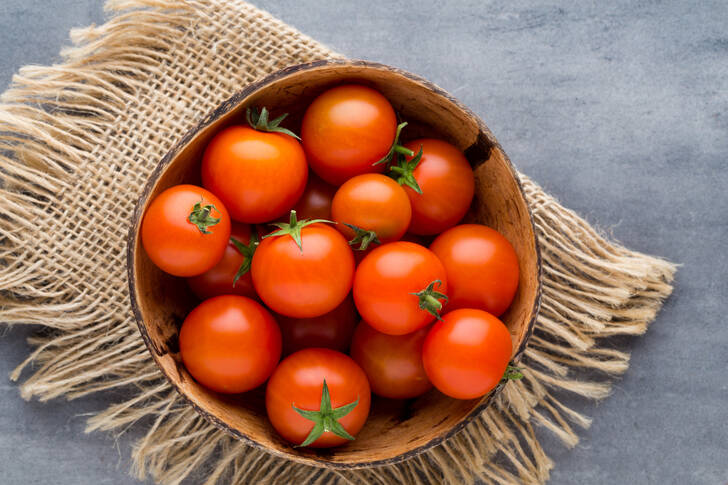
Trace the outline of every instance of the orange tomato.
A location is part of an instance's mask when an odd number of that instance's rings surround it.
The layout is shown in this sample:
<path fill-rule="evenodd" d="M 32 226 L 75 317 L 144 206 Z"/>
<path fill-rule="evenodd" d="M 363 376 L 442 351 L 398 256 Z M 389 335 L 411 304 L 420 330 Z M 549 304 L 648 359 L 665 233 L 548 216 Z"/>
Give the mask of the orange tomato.
<path fill-rule="evenodd" d="M 403 188 L 396 182 L 390 178 L 380 174 L 366 174 L 353 177 L 344 183 L 337 191 L 332 204 L 332 219 L 338 223 L 336 227 L 350 242 L 355 236 L 355 232 L 345 224 L 350 224 L 366 231 L 374 232 L 378 241 L 384 243 L 395 241 L 402 237 L 410 224 L 411 214 L 410 202 Z"/>
<path fill-rule="evenodd" d="M 397 122 L 395 113 L 389 101 L 381 94 L 375 90 L 361 85 L 347 84 L 328 90 L 314 100 L 305 112 L 301 130 L 302 143 L 310 166 L 323 180 L 335 185 L 340 185 L 353 176 L 365 173 L 382 172 L 385 168 L 383 164 L 372 166 L 387 154 L 394 141 Z"/>
<path fill-rule="evenodd" d="M 164 271 L 175 276 L 187 277 L 202 274 L 217 264 L 223 256 L 230 236 L 230 219 L 224 204 L 212 193 L 200 187 L 189 185 L 178 185 L 165 190 L 154 199 L 146 210 L 141 226 L 141 241 L 146 253 L 155 265 Z"/>
<path fill-rule="evenodd" d="M 235 294 L 252 298 L 257 298 L 249 270 L 250 263 L 248 259 L 232 241 L 233 239 L 253 252 L 255 248 L 250 248 L 251 238 L 251 229 L 250 225 L 233 222 L 231 226 L 231 233 L 229 241 L 221 260 L 212 268 L 204 273 L 187 279 L 190 289 L 202 300 L 216 296 L 227 294 Z M 247 264 L 248 269 L 235 280 L 243 264 Z"/>
<path fill-rule="evenodd" d="M 472 169 L 462 152 L 449 143 L 435 139 L 418 139 L 405 144 L 406 148 L 410 149 L 416 153 L 422 148 L 423 153 L 420 161 L 413 172 L 414 177 L 423 193 L 419 194 L 410 187 L 404 187 L 412 206 L 412 220 L 408 231 L 420 235 L 430 235 L 437 234 L 457 224 L 464 216 L 470 207 L 474 193 L 474 177 Z M 405 157 L 410 160 L 414 157 Z"/>
<path fill-rule="evenodd" d="M 505 237 L 492 228 L 477 224 L 462 224 L 454 227 L 444 232 L 433 241 L 430 248 L 442 262 L 447 273 L 449 299 L 447 305 L 448 311 L 460 308 L 478 308 L 498 316 L 504 313 L 511 303 L 517 290 L 519 281 L 519 264 L 515 250 Z"/>
<path fill-rule="evenodd" d="M 432 384 L 441 392 L 456 399 L 474 399 L 484 395 L 496 387 L 504 375 L 511 357 L 512 347 L 510 334 L 504 324 L 494 316 L 479 309 L 459 309 L 443 315 L 442 321 L 436 322 L 425 339 L 422 352 L 424 368 Z"/>
<path fill-rule="evenodd" d="M 373 393 L 387 398 L 400 399 L 414 398 L 428 391 L 432 386 L 427 377 L 422 361 L 422 347 L 429 330 L 428 326 L 419 330 L 405 335 L 389 335 L 379 332 L 362 321 L 356 329 L 351 345 L 351 356 L 359 364 L 366 374 Z"/>
<path fill-rule="evenodd" d="M 279 329 L 272 315 L 262 306 L 250 298 L 234 295 L 225 295 L 208 299 L 195 308 L 184 321 L 179 334 L 180 353 L 185 367 L 194 378 L 204 386 L 217 392 L 226 393 L 241 393 L 255 388 L 262 384 L 274 370 L 281 356 L 281 338 Z"/>
<path fill-rule="evenodd" d="M 232 218 L 238 221 L 248 223 L 261 223 L 276 219 L 290 210 L 304 191 L 308 174 L 308 170 L 304 152 L 299 142 L 293 137 L 286 134 L 260 131 L 244 126 L 231 126 L 218 133 L 208 145 L 204 152 L 202 164 L 202 182 L 205 187 L 220 197 L 229 211 Z"/>

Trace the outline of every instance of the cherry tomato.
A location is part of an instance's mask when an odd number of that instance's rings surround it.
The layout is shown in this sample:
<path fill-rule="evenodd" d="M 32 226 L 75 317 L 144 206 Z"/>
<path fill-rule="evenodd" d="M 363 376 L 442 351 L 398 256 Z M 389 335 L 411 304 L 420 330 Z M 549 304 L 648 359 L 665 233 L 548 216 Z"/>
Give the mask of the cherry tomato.
<path fill-rule="evenodd" d="M 359 364 L 366 374 L 373 393 L 387 398 L 400 399 L 414 398 L 424 393 L 432 387 L 425 372 L 422 361 L 422 346 L 429 331 L 429 327 L 422 328 L 415 332 L 404 335 L 389 335 L 379 332 L 363 322 L 356 329 L 351 346 L 351 356 Z"/>
<path fill-rule="evenodd" d="M 281 356 L 281 338 L 279 329 L 272 315 L 260 304 L 249 298 L 236 295 L 223 295 L 206 300 L 194 309 L 184 321 L 179 336 L 180 351 L 184 365 L 191 375 L 205 387 L 220 393 L 240 393 L 256 388 L 264 382 L 274 370 Z"/>
<path fill-rule="evenodd" d="M 430 248 L 442 262 L 446 270 L 449 285 L 447 311 L 462 308 L 479 308 L 499 317 L 511 304 L 517 289 L 519 280 L 519 265 L 516 253 L 508 240 L 495 230 L 479 224 L 464 224 L 449 229 L 435 239 Z"/>
<path fill-rule="evenodd" d="M 257 298 L 250 274 L 249 269 L 252 258 L 245 254 L 252 255 L 258 242 L 256 235 L 251 246 L 251 230 L 250 225 L 232 222 L 230 240 L 221 260 L 213 268 L 202 274 L 187 279 L 188 284 L 193 292 L 202 300 L 216 296 L 227 294 L 235 294 L 252 298 Z"/>
<path fill-rule="evenodd" d="M 352 439 L 362 428 L 369 414 L 371 397 L 370 388 L 365 374 L 351 358 L 332 349 L 309 348 L 292 354 L 281 362 L 269 380 L 266 392 L 266 409 L 271 424 L 282 437 L 293 444 L 321 448 L 341 445 Z M 330 420 L 334 431 L 323 431 L 322 425 L 314 429 L 316 421 L 320 423 L 325 419 Z M 332 411 L 328 411 L 321 401 L 326 401 Z"/>
<path fill-rule="evenodd" d="M 280 315 L 276 318 L 281 329 L 284 355 L 290 354 L 299 350 L 312 347 L 328 348 L 344 352 L 348 350 L 353 332 L 358 320 L 358 316 L 351 296 L 347 296 L 340 305 L 330 312 L 317 317 L 297 319 Z"/>
<path fill-rule="evenodd" d="M 497 317 L 478 309 L 459 309 L 446 314 L 432 327 L 425 340 L 423 347 L 423 362 L 426 373 L 433 385 L 444 394 L 457 399 L 473 399 L 484 395 L 496 387 L 504 375 L 511 357 L 512 347 L 510 334 L 505 326 Z"/>
<path fill-rule="evenodd" d="M 302 142 L 310 167 L 324 180 L 335 185 L 340 185 L 348 179 L 356 175 L 384 171 L 384 164 L 372 165 L 387 154 L 394 141 L 396 129 L 396 115 L 389 101 L 381 94 L 375 90 L 364 86 L 348 84 L 336 87 L 325 92 L 314 100 L 305 113 L 302 124 L 301 133 Z"/>
<path fill-rule="evenodd" d="M 354 258 L 347 241 L 336 229 L 324 224 L 309 225 L 311 221 L 297 221 L 293 210 L 289 224 L 280 223 L 281 229 L 265 236 L 257 249 L 252 265 L 252 280 L 257 293 L 266 305 L 279 314 L 295 318 L 306 318 L 320 316 L 333 310 L 343 301 L 351 289 L 354 270 Z"/>
<path fill-rule="evenodd" d="M 428 235 L 437 234 L 457 224 L 464 216 L 470 207 L 474 193 L 474 177 L 472 169 L 462 152 L 447 142 L 434 139 L 418 139 L 405 144 L 405 147 L 417 153 L 422 148 L 422 158 L 412 173 L 422 193 L 418 193 L 409 186 L 403 186 L 412 204 L 412 219 L 409 229 L 413 234 Z M 405 157 L 410 160 L 414 157 Z"/>
<path fill-rule="evenodd" d="M 447 280 L 444 267 L 432 251 L 415 243 L 400 241 L 380 246 L 371 251 L 357 267 L 353 287 L 353 294 L 356 306 L 363 320 L 380 332 L 392 335 L 403 335 L 414 331 L 432 322 L 446 299 L 447 289 Z"/>
<path fill-rule="evenodd" d="M 331 220 L 331 211 L 332 201 L 337 189 L 336 187 L 325 182 L 313 173 L 309 173 L 307 184 L 303 194 L 294 207 L 299 218 L 304 219 L 322 219 Z"/>
<path fill-rule="evenodd" d="M 225 204 L 233 219 L 247 223 L 260 223 L 272 220 L 288 212 L 300 197 L 306 185 L 308 170 L 304 152 L 299 142 L 288 134 L 260 131 L 244 126 L 231 126 L 218 133 L 208 145 L 204 152 L 202 164 L 202 180 L 205 187 L 220 197 Z"/>
<path fill-rule="evenodd" d="M 230 234 L 230 218 L 224 205 L 214 194 L 200 187 L 189 185 L 178 185 L 165 190 L 154 199 L 146 210 L 141 226 L 141 240 L 145 251 L 155 265 L 171 275 L 184 277 L 198 275 L 207 271 L 217 264 L 224 254 Z"/>
<path fill-rule="evenodd" d="M 338 223 L 336 227 L 354 245 L 366 248 L 371 242 L 385 243 L 395 241 L 402 237 L 410 224 L 411 214 L 410 202 L 404 190 L 399 184 L 390 178 L 380 174 L 362 174 L 354 177 L 345 182 L 337 191 L 332 204 L 332 218 Z M 347 224 L 356 226 L 356 230 L 351 228 Z"/>

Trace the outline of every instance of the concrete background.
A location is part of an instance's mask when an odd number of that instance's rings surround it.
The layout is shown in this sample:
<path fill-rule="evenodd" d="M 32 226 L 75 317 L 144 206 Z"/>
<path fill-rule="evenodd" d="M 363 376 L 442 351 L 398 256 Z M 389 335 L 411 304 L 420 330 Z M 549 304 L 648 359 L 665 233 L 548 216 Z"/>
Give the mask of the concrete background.
<path fill-rule="evenodd" d="M 595 419 L 575 450 L 567 450 L 544 434 L 547 450 L 556 463 L 551 483 L 724 484 L 728 482 L 728 327 L 725 323 L 728 261 L 728 1 L 655 1 L 480 0 L 400 2 L 382 0 L 301 2 L 294 0 L 259 0 L 257 4 L 342 53 L 395 65 L 420 74 L 449 90 L 485 119 L 516 165 L 566 204 L 611 233 L 628 247 L 666 257 L 684 265 L 678 273 L 675 292 L 645 337 L 619 341 L 618 346 L 632 350 L 632 365 L 609 399 L 598 404 L 575 399 L 572 404 Z M 140 435 L 134 430 L 116 439 L 103 434 L 84 435 L 84 415 L 119 399 L 121 395 L 102 395 L 70 402 L 25 403 L 13 383 L 0 378 L 0 482 L 7 484 L 136 484 L 127 474 L 130 442 Z M 60 46 L 68 43 L 68 28 L 104 21 L 100 0 L 1 0 L 0 5 L 0 87 L 5 87 L 21 65 L 56 63 Z M 13 328 L 0 339 L 0 375 L 5 375 L 27 355 L 26 328 Z"/>

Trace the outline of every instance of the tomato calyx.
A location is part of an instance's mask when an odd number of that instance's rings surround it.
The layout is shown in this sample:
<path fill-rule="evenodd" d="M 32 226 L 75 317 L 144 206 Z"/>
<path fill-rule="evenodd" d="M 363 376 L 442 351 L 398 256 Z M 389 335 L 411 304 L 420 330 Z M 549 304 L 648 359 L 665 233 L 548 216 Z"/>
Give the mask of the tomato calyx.
<path fill-rule="evenodd" d="M 250 126 L 257 131 L 272 132 L 284 134 L 291 136 L 301 141 L 300 137 L 291 131 L 278 125 L 288 116 L 287 112 L 272 120 L 269 120 L 269 111 L 263 106 L 259 112 L 256 108 L 246 108 L 246 118 Z"/>
<path fill-rule="evenodd" d="M 233 289 L 239 279 L 239 278 L 250 271 L 253 256 L 260 242 L 260 240 L 255 232 L 252 232 L 248 246 L 233 237 L 230 237 L 230 241 L 239 253 L 245 257 L 244 261 L 242 262 L 235 275 L 233 281 Z"/>
<path fill-rule="evenodd" d="M 371 230 L 367 230 L 348 223 L 342 223 L 346 226 L 353 230 L 355 234 L 353 238 L 349 241 L 349 245 L 356 250 L 362 251 L 366 250 L 371 243 L 382 244 L 381 243 L 376 232 Z M 359 247 L 353 247 L 357 245 L 358 243 Z"/>
<path fill-rule="evenodd" d="M 375 166 L 381 164 L 386 164 L 391 163 L 395 156 L 400 155 L 413 156 L 415 152 L 399 144 L 399 140 L 400 134 L 403 128 L 407 126 L 408 122 L 402 122 L 397 126 L 394 140 L 389 150 L 386 155 L 376 162 L 371 165 Z"/>
<path fill-rule="evenodd" d="M 314 426 L 304 441 L 294 447 L 304 447 L 309 445 L 315 441 L 325 432 L 331 432 L 340 437 L 350 440 L 355 440 L 338 421 L 352 411 L 359 404 L 359 397 L 353 402 L 337 408 L 332 408 L 329 390 L 325 378 L 323 384 L 320 407 L 318 411 L 304 410 L 299 408 L 292 404 L 293 409 L 300 415 L 309 420 L 314 422 Z"/>
<path fill-rule="evenodd" d="M 305 219 L 298 221 L 295 209 L 290 211 L 290 218 L 288 223 L 275 222 L 270 224 L 279 228 L 279 230 L 263 236 L 263 239 L 276 236 L 290 236 L 295 242 L 301 251 L 303 252 L 301 236 L 301 230 L 306 226 L 317 223 L 332 223 L 334 222 L 324 219 L 315 219 L 309 220 Z"/>
<path fill-rule="evenodd" d="M 420 149 L 416 155 L 409 161 L 403 156 L 398 157 L 397 164 L 390 167 L 390 177 L 394 179 L 398 184 L 408 186 L 418 194 L 422 194 L 422 191 L 413 173 L 420 162 L 423 154 L 423 149 L 420 145 Z"/>
<path fill-rule="evenodd" d="M 419 297 L 419 308 L 426 311 L 439 320 L 442 320 L 439 313 L 442 309 L 443 305 L 439 300 L 444 299 L 447 303 L 448 297 L 443 293 L 439 292 L 434 289 L 435 285 L 442 286 L 442 281 L 438 280 L 434 280 L 424 289 L 418 292 L 409 294 Z"/>
<path fill-rule="evenodd" d="M 221 218 L 216 218 L 211 215 L 212 210 L 219 212 L 213 204 L 207 204 L 203 206 L 201 202 L 197 202 L 193 207 L 193 209 L 188 217 L 188 221 L 196 226 L 202 234 L 209 234 L 213 233 L 206 228 L 216 225 L 220 222 Z"/>
<path fill-rule="evenodd" d="M 509 364 L 506 369 L 500 381 L 516 380 L 521 380 L 524 376 L 519 367 Z"/>

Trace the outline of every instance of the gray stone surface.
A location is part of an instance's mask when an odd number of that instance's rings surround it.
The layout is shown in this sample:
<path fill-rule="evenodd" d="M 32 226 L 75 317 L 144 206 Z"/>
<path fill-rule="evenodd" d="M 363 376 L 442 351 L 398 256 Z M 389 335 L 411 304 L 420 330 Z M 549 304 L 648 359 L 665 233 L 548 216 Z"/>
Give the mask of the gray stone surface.
<path fill-rule="evenodd" d="M 485 119 L 517 166 L 561 200 L 631 248 L 663 256 L 684 265 L 677 276 L 676 290 L 646 336 L 614 343 L 632 350 L 632 365 L 609 399 L 598 404 L 573 399 L 572 404 L 595 419 L 577 448 L 569 451 L 542 432 L 556 467 L 551 477 L 554 484 L 612 483 L 717 484 L 728 482 L 728 328 L 725 324 L 728 263 L 728 3 L 724 1 L 595 1 L 483 0 L 396 2 L 382 0 L 301 2 L 294 0 L 260 0 L 259 5 L 344 54 L 388 63 L 419 73 L 453 93 Z M 127 475 L 129 448 L 138 431 L 131 431 L 116 440 L 103 434 L 84 435 L 84 415 L 123 397 L 119 394 L 52 403 L 24 402 L 11 382 L 0 379 L 0 484 L 111 484 L 136 483 Z M 58 46 L 68 43 L 67 29 L 103 20 L 102 4 L 94 0 L 1 0 L 0 5 L 0 87 L 7 85 L 20 65 L 58 61 Z M 26 328 L 13 328 L 0 341 L 0 375 L 5 375 L 27 355 Z"/>

